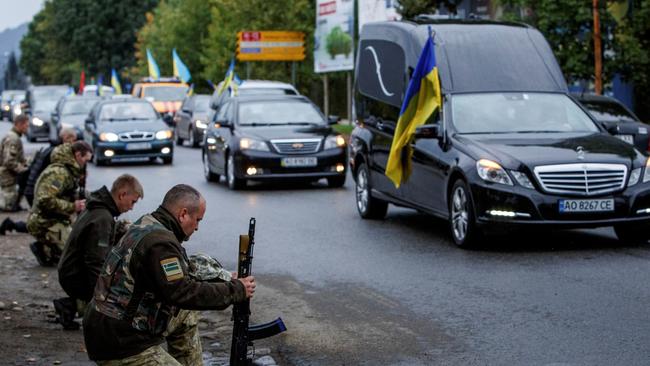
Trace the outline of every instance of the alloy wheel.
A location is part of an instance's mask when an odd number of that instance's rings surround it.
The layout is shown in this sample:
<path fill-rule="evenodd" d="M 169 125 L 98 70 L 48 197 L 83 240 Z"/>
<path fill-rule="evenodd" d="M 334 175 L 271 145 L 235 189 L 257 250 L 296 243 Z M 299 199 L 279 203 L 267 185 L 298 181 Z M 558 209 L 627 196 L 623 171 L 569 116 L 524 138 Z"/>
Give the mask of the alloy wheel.
<path fill-rule="evenodd" d="M 357 204 L 359 211 L 363 213 L 367 212 L 368 204 L 368 199 L 369 195 L 368 188 L 367 173 L 365 169 L 360 169 L 357 175 L 356 186 L 356 198 Z"/>
<path fill-rule="evenodd" d="M 233 156 L 229 154 L 227 164 L 227 177 L 228 185 L 232 188 L 235 184 L 234 162 Z"/>
<path fill-rule="evenodd" d="M 452 197 L 451 214 L 453 233 L 456 238 L 460 241 L 464 240 L 467 234 L 469 217 L 467 195 L 463 187 L 457 187 L 454 192 Z"/>
<path fill-rule="evenodd" d="M 210 176 L 210 171 L 208 159 L 207 153 L 206 155 L 204 152 L 202 161 L 203 163 L 203 170 L 205 178 L 209 180 Z"/>

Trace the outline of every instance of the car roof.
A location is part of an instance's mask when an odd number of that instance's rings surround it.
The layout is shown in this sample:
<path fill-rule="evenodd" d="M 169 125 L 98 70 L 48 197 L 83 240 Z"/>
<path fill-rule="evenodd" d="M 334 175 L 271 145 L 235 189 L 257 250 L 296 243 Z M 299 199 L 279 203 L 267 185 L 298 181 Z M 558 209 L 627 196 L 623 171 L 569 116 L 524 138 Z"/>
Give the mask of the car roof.
<path fill-rule="evenodd" d="M 63 101 L 74 100 L 85 100 L 83 99 L 90 100 L 99 100 L 103 99 L 99 96 L 89 95 L 79 95 L 73 94 L 75 95 L 68 95 L 63 97 Z"/>
<path fill-rule="evenodd" d="M 151 105 L 151 103 L 143 99 L 139 98 L 114 98 L 116 99 L 110 98 L 112 99 L 103 99 L 99 101 L 98 105 L 102 105 L 101 106 L 109 104 L 119 104 L 132 103 L 147 104 Z M 153 104 L 152 107 L 153 109 Z"/>
<path fill-rule="evenodd" d="M 239 96 L 236 98 L 231 99 L 240 103 L 262 101 L 289 101 L 312 102 L 308 98 L 302 95 L 286 95 L 264 94 L 257 94 L 255 95 L 251 95 Z"/>
<path fill-rule="evenodd" d="M 434 33 L 436 60 L 443 93 L 518 91 L 541 91 L 566 93 L 568 89 L 564 77 L 548 43 L 542 34 L 536 29 L 519 23 L 499 22 L 476 20 L 441 20 L 429 19 L 426 24 L 407 21 L 387 21 L 367 23 L 363 26 L 360 37 L 360 42 L 389 41 L 400 46 L 406 59 L 406 66 L 415 69 L 420 54 L 429 36 L 429 28 Z M 359 54 L 365 51 L 364 47 L 360 45 L 358 49 Z"/>

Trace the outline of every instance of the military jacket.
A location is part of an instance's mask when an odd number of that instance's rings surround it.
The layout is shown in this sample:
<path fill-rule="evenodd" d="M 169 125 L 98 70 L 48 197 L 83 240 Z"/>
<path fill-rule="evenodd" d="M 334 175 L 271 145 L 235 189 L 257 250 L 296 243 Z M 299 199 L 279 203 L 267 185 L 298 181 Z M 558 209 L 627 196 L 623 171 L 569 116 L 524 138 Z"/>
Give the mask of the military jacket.
<path fill-rule="evenodd" d="M 28 169 L 28 165 L 24 155 L 23 147 L 21 139 L 22 134 L 13 127 L 2 140 L 0 144 L 0 186 L 4 187 L 14 185 L 17 183 L 17 175 L 24 172 Z"/>
<path fill-rule="evenodd" d="M 28 228 L 36 228 L 36 231 L 47 230 L 47 228 L 57 223 L 61 223 L 70 224 L 72 214 L 75 212 L 75 197 L 78 187 L 78 181 L 83 171 L 76 161 L 72 152 L 71 144 L 63 144 L 56 147 L 52 153 L 51 159 L 52 163 L 41 173 L 36 183 L 34 201 L 31 214 L 28 219 Z M 30 233 L 36 236 L 39 234 L 30 229 Z"/>
<path fill-rule="evenodd" d="M 152 346 L 163 342 L 163 334 L 171 317 L 180 309 L 198 310 L 207 309 L 222 309 L 231 304 L 245 300 L 245 290 L 243 284 L 237 280 L 219 283 L 200 282 L 190 276 L 188 257 L 179 242 L 186 238 L 179 223 L 168 211 L 161 207 L 157 211 L 141 218 L 132 225 L 116 246 L 112 248 L 107 256 L 95 288 L 95 293 L 84 318 L 84 335 L 88 354 L 91 360 L 108 360 L 125 358 L 139 353 Z"/>

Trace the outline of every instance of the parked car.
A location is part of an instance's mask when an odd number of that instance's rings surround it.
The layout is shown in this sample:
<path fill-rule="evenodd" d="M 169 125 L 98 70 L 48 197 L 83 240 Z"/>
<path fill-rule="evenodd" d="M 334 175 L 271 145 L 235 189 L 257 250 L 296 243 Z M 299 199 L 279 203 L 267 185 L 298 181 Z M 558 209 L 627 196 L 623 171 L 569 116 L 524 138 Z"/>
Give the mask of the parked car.
<path fill-rule="evenodd" d="M 162 120 L 160 116 L 149 102 L 138 99 L 128 99 L 112 99 L 100 101 L 94 106 L 85 122 L 84 139 L 94 147 L 93 162 L 98 166 L 116 161 L 143 160 L 148 159 L 153 162 L 160 157 L 164 164 L 171 164 L 173 160 L 173 131 Z"/>
<path fill-rule="evenodd" d="M 89 113 L 95 105 L 102 99 L 96 96 L 80 96 L 72 95 L 61 98 L 51 116 L 50 141 L 58 141 L 59 131 L 63 128 L 74 128 L 77 132 L 77 139 L 83 139 L 84 124 Z"/>
<path fill-rule="evenodd" d="M 325 177 L 330 187 L 339 187 L 344 185 L 346 176 L 346 143 L 343 137 L 333 132 L 329 125 L 337 121 L 328 121 L 308 99 L 302 96 L 278 95 L 253 95 L 233 98 L 225 103 L 217 112 L 216 123 L 210 124 L 205 136 L 202 155 L 205 178 L 209 181 L 217 181 L 222 174 L 226 177 L 226 182 L 231 189 L 239 189 L 245 187 L 248 180 L 293 179 L 310 180 L 315 181 Z"/>
<path fill-rule="evenodd" d="M 210 109 L 209 107 L 210 95 L 197 95 L 199 94 L 186 97 L 181 106 L 179 111 L 177 111 L 174 117 L 175 133 L 176 145 L 182 145 L 185 140 L 193 147 L 198 147 L 199 143 L 203 141 L 203 136 L 209 123 L 208 117 Z"/>
<path fill-rule="evenodd" d="M 509 231 L 518 227 L 544 227 L 571 228 L 612 226 L 621 241 L 645 242 L 650 234 L 650 160 L 632 146 L 609 134 L 585 112 L 569 94 L 563 75 L 548 44 L 539 31 L 523 24 L 479 21 L 429 21 L 425 22 L 379 22 L 366 24 L 361 31 L 355 73 L 355 100 L 357 125 L 351 134 L 349 164 L 355 180 L 357 210 L 362 218 L 377 219 L 385 217 L 389 203 L 412 208 L 448 220 L 453 241 L 460 247 L 476 245 L 485 229 L 501 228 Z M 416 130 L 412 141 L 411 176 L 397 188 L 385 175 L 386 165 L 407 83 L 429 34 L 428 25 L 436 36 L 435 50 L 443 98 L 442 109 Z"/>
<path fill-rule="evenodd" d="M 28 130 L 26 134 L 28 141 L 33 142 L 40 138 L 49 139 L 50 135 L 51 115 L 55 108 L 60 98 L 70 93 L 70 88 L 66 85 L 48 85 L 44 86 L 33 86 L 28 89 L 26 100 L 26 104 L 23 105 L 24 113 L 30 114 L 30 121 Z"/>
<path fill-rule="evenodd" d="M 630 110 L 620 102 L 614 98 L 599 95 L 589 94 L 575 94 L 574 96 L 587 110 L 598 123 L 610 133 L 616 137 L 628 143 L 633 145 L 640 151 L 648 153 L 650 149 L 650 135 L 648 132 L 648 125 L 644 123 Z"/>
<path fill-rule="evenodd" d="M 11 119 L 11 106 L 12 100 L 17 96 L 21 96 L 22 94 L 24 100 L 25 90 L 4 90 L 0 96 L 0 119 Z"/>
<path fill-rule="evenodd" d="M 188 85 L 175 78 L 161 78 L 157 80 L 149 78 L 144 78 L 139 82 L 134 85 L 132 91 L 132 95 L 137 98 L 145 99 L 153 104 L 157 112 L 161 114 L 165 122 L 172 127 L 173 124 L 173 116 L 180 107 L 182 102 L 187 94 L 189 88 Z"/>
<path fill-rule="evenodd" d="M 23 113 L 23 105 L 25 101 L 26 93 L 21 93 L 23 94 L 18 94 L 14 95 L 12 99 L 9 104 L 10 104 L 10 115 L 9 119 L 13 122 L 14 118 L 15 118 Z"/>

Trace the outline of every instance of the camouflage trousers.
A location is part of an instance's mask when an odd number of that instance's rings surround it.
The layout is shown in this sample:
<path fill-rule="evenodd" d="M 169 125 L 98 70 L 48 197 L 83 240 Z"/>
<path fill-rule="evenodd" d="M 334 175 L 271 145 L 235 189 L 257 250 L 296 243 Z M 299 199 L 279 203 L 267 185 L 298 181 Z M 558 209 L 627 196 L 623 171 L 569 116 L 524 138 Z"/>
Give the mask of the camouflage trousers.
<path fill-rule="evenodd" d="M 119 360 L 101 361 L 96 361 L 99 366 L 156 366 L 160 365 L 179 366 L 203 366 L 202 353 L 202 348 L 198 328 L 198 311 L 181 310 L 178 315 L 171 320 L 164 334 L 167 344 L 167 351 L 160 345 L 154 346 L 147 349 L 139 354 Z"/>
<path fill-rule="evenodd" d="M 1 191 L 3 199 L 1 208 L 4 210 L 12 210 L 15 206 L 16 202 L 18 198 L 18 191 L 16 185 L 11 185 L 7 186 L 2 186 Z"/>
<path fill-rule="evenodd" d="M 44 250 L 46 255 L 49 259 L 58 258 L 63 251 L 66 242 L 72 230 L 71 226 L 68 222 L 60 223 L 56 223 L 47 227 L 41 227 L 38 220 L 33 220 L 29 217 L 27 223 L 27 228 L 30 234 L 35 237 L 36 240 L 44 244 Z"/>

